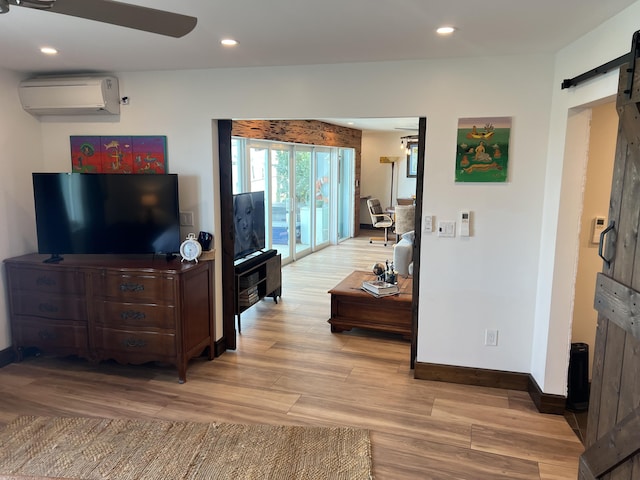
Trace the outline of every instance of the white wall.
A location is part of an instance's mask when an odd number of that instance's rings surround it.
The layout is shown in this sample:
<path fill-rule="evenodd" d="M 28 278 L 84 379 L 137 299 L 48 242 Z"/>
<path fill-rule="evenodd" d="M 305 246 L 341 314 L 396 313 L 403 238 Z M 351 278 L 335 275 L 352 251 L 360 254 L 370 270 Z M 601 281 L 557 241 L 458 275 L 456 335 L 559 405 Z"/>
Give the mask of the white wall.
<path fill-rule="evenodd" d="M 361 196 L 368 196 L 380 199 L 383 206 L 395 205 L 397 197 L 406 198 L 415 193 L 416 183 L 415 178 L 406 178 L 406 153 L 400 149 L 400 141 L 402 136 L 406 135 L 406 132 L 394 132 L 364 131 L 362 135 L 361 170 Z M 399 161 L 394 164 L 393 193 L 393 202 L 390 204 L 391 192 L 391 164 L 380 164 L 380 156 L 399 157 Z M 372 224 L 368 212 L 365 208 L 361 213 L 360 223 Z"/>
<path fill-rule="evenodd" d="M 17 74 L 0 69 L 0 160 L 2 167 L 0 178 L 2 193 L 0 197 L 0 259 L 31 252 L 37 248 L 35 227 L 31 172 L 41 170 L 43 158 L 40 125 L 33 117 L 23 111 L 18 97 L 17 84 L 21 78 Z M 4 268 L 2 268 L 2 278 L 0 285 L 0 351 L 11 346 L 10 330 L 7 318 L 6 290 L 4 279 Z"/>
<path fill-rule="evenodd" d="M 442 97 L 437 115 L 427 115 L 427 138 L 428 152 L 426 156 L 423 213 L 433 215 L 435 221 L 457 220 L 460 210 L 471 211 L 471 238 L 441 238 L 433 234 L 423 234 L 422 246 L 418 352 L 418 361 L 423 362 L 522 372 L 530 372 L 531 337 L 534 327 L 534 313 L 545 160 L 552 77 L 552 66 L 547 58 L 528 59 L 526 70 L 505 58 L 465 63 L 468 70 L 451 75 L 445 84 L 429 85 L 429 90 Z M 509 151 L 508 181 L 504 183 L 454 183 L 457 121 L 460 117 L 500 116 L 513 117 Z M 485 329 L 498 329 L 498 347 L 484 347 Z M 517 82 L 507 72 L 518 71 Z"/>

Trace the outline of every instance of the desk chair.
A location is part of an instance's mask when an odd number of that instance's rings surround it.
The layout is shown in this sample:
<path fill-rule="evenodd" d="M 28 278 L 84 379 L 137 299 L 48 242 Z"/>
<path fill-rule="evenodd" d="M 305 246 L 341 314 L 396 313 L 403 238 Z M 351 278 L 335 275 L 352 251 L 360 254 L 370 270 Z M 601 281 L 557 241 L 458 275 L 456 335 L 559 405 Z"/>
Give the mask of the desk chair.
<path fill-rule="evenodd" d="M 388 229 L 393 226 L 393 221 L 391 217 L 383 211 L 380 202 L 377 198 L 372 198 L 367 200 L 367 204 L 373 226 L 376 228 L 384 228 L 384 237 L 369 237 L 370 244 L 374 241 L 384 241 L 384 246 L 386 246 L 388 242 Z"/>

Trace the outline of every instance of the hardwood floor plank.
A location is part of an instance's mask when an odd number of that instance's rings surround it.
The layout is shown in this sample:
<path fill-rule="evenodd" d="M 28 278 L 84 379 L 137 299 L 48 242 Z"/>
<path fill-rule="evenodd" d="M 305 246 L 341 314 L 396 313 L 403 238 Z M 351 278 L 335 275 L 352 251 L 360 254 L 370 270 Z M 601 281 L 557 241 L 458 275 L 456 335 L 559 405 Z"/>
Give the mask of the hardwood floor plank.
<path fill-rule="evenodd" d="M 572 466 L 560 465 L 551 465 L 544 463 L 539 463 L 540 476 L 540 480 L 557 480 L 574 479 L 578 478 L 578 465 Z"/>
<path fill-rule="evenodd" d="M 182 398 L 183 396 L 199 397 L 205 400 L 209 399 L 214 400 L 219 403 L 225 403 L 232 405 L 258 409 L 266 412 L 271 411 L 278 413 L 286 413 L 296 403 L 301 394 L 284 392 L 266 388 L 262 389 L 258 389 L 253 387 L 234 385 L 227 383 L 224 388 L 218 388 L 212 391 L 211 384 L 209 379 L 194 379 L 183 385 L 163 385 L 167 390 L 180 393 Z M 154 380 L 149 383 L 153 386 L 156 381 Z"/>
<path fill-rule="evenodd" d="M 438 398 L 434 404 L 432 415 L 438 418 L 442 418 L 490 427 L 494 426 L 504 430 L 523 431 L 522 425 L 531 422 L 526 429 L 527 432 L 538 435 L 578 444 L 580 443 L 566 421 L 558 421 L 558 415 L 546 415 L 530 412 L 505 408 L 496 408 L 491 406 L 472 404 L 442 398 Z"/>
<path fill-rule="evenodd" d="M 355 384 L 348 382 L 339 383 L 318 378 L 283 376 L 276 383 L 274 387 L 285 391 L 300 392 L 304 395 L 315 395 L 320 389 L 326 395 L 337 401 L 351 402 L 355 398 L 360 399 L 361 405 L 385 408 L 390 412 L 396 410 L 404 412 L 429 415 L 434 399 L 432 395 L 416 391 L 409 388 L 389 390 L 382 385 L 367 386 Z M 389 405 L 398 405 L 392 410 Z M 411 398 L 412 402 L 407 402 L 406 398 Z"/>
<path fill-rule="evenodd" d="M 531 460 L 547 464 L 567 465 L 582 453 L 583 447 L 576 437 L 575 442 L 543 436 L 528 432 L 519 432 L 475 424 L 472 428 L 472 449 L 506 456 Z"/>
<path fill-rule="evenodd" d="M 432 442 L 421 438 L 410 438 L 393 434 L 374 432 L 372 438 L 375 453 L 384 459 L 393 459 L 393 463 L 384 461 L 377 463 L 375 467 L 383 471 L 392 471 L 396 464 L 401 462 L 407 465 L 413 465 L 412 457 L 420 457 L 421 470 L 407 472 L 414 476 L 406 476 L 411 479 L 421 478 L 459 478 L 479 480 L 539 480 L 539 474 L 537 462 L 477 451 L 441 443 Z M 406 478 L 389 476 L 388 478 Z"/>
<path fill-rule="evenodd" d="M 307 395 L 303 395 L 289 412 L 292 417 L 298 418 L 313 419 L 324 424 L 354 426 L 379 431 L 417 435 L 430 440 L 469 448 L 470 442 L 471 426 L 467 425 L 441 421 L 430 416 L 426 413 L 422 415 L 397 410 L 393 411 L 378 405 L 368 405 L 359 400 L 357 403 L 332 400 Z"/>

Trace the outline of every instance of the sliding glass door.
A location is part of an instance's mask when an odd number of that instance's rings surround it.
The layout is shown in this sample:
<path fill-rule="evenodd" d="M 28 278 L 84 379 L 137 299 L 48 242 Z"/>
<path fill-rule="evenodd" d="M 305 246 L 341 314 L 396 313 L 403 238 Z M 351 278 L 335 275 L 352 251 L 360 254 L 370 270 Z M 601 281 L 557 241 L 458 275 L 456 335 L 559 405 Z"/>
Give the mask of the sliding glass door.
<path fill-rule="evenodd" d="M 337 240 L 339 242 L 352 237 L 354 232 L 354 209 L 352 208 L 354 200 L 354 176 L 355 170 L 354 149 L 338 149 L 337 174 Z"/>
<path fill-rule="evenodd" d="M 299 226 L 299 237 L 296 242 L 296 246 L 294 254 L 296 258 L 300 258 L 306 254 L 311 252 L 312 246 L 312 220 L 311 216 L 312 192 L 312 171 L 311 166 L 312 148 L 310 147 L 296 145 L 294 148 L 295 152 L 294 159 L 294 170 L 295 174 L 292 180 L 294 184 L 295 192 L 295 206 L 296 216 Z"/>
<path fill-rule="evenodd" d="M 353 205 L 354 150 L 331 147 L 323 147 L 238 138 L 232 138 L 232 168 L 234 193 L 261 190 L 265 192 L 266 248 L 278 249 L 284 263 L 297 259 L 317 249 L 350 237 L 353 233 Z"/>
<path fill-rule="evenodd" d="M 291 158 L 291 147 L 272 145 L 270 149 L 271 167 L 271 244 L 282 256 L 282 260 L 284 261 L 291 256 L 291 245 L 295 244 L 295 218 L 291 218 L 291 172 L 290 168 Z"/>
<path fill-rule="evenodd" d="M 324 147 L 316 147 L 314 150 L 314 167 L 315 189 L 315 246 L 318 247 L 329 243 L 330 237 L 330 213 L 332 194 L 331 159 L 331 149 Z"/>

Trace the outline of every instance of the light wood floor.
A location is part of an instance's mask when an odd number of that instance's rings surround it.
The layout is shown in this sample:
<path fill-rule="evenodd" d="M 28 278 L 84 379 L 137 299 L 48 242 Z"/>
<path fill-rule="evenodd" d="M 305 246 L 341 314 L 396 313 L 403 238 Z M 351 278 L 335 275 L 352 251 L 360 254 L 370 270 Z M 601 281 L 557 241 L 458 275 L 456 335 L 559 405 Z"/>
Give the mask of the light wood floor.
<path fill-rule="evenodd" d="M 330 303 L 327 291 L 354 269 L 369 269 L 374 262 L 392 258 L 392 246 L 370 245 L 364 236 L 324 250 L 283 268 L 283 297 L 277 305 L 268 298 L 243 314 L 237 351 L 229 351 L 213 361 L 194 359 L 187 372 L 187 383 L 180 385 L 173 367 L 153 365 L 125 366 L 106 362 L 96 366 L 82 360 L 32 357 L 0 369 L 0 425 L 21 414 L 156 418 L 192 421 L 316 425 L 346 425 L 368 428 L 371 432 L 375 480 L 430 479 L 531 479 L 552 480 L 577 478 L 577 459 L 584 448 L 563 417 L 539 414 L 526 392 L 415 380 L 409 366 L 410 344 L 400 338 L 362 331 L 331 334 L 329 325 Z"/>

